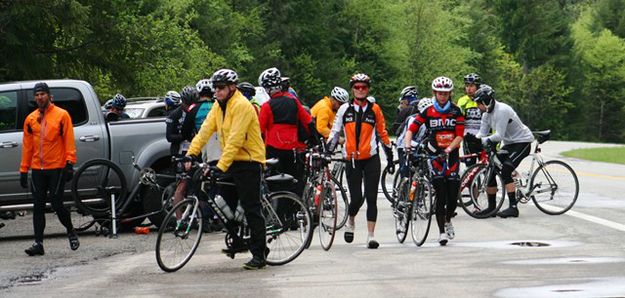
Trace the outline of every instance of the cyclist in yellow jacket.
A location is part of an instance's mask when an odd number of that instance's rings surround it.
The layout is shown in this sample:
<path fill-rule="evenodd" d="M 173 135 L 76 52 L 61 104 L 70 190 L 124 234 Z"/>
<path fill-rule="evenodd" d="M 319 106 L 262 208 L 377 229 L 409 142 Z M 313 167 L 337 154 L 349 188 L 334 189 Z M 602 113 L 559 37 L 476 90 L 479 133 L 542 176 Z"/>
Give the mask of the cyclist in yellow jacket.
<path fill-rule="evenodd" d="M 212 108 L 197 134 L 192 141 L 186 156 L 197 157 L 213 133 L 217 132 L 222 154 L 216 166 L 211 169 L 214 176 L 220 176 L 225 172 L 231 176 L 235 185 L 234 187 L 222 187 L 219 192 L 229 204 L 234 203 L 234 211 L 238 198 L 245 212 L 245 217 L 251 232 L 249 247 L 253 257 L 250 261 L 244 264 L 244 269 L 260 269 L 266 266 L 265 252 L 266 248 L 266 240 L 265 221 L 263 217 L 261 207 L 260 188 L 262 168 L 265 162 L 265 146 L 261 136 L 259 122 L 254 108 L 247 98 L 243 96 L 237 88 L 238 75 L 235 71 L 228 69 L 220 69 L 213 74 L 211 79 L 218 104 Z M 185 162 L 185 169 L 190 170 L 190 162 Z M 240 252 L 235 246 L 234 252 Z M 227 248 L 224 252 L 231 253 Z"/>
<path fill-rule="evenodd" d="M 333 125 L 336 112 L 342 104 L 346 103 L 349 99 L 349 93 L 344 89 L 340 87 L 334 87 L 330 97 L 326 96 L 314 105 L 311 110 L 311 114 L 316 123 L 316 129 L 326 140 L 329 136 Z"/>

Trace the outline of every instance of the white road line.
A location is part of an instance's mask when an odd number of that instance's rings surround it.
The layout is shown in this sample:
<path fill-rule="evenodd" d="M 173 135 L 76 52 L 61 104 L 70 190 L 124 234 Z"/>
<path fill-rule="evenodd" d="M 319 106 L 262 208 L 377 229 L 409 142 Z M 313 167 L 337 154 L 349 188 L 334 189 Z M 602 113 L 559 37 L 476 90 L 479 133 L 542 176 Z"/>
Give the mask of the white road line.
<path fill-rule="evenodd" d="M 604 219 L 594 216 L 571 210 L 570 210 L 566 212 L 566 214 L 581 219 L 602 225 L 611 228 L 621 231 L 625 232 L 625 225 L 619 223 Z"/>

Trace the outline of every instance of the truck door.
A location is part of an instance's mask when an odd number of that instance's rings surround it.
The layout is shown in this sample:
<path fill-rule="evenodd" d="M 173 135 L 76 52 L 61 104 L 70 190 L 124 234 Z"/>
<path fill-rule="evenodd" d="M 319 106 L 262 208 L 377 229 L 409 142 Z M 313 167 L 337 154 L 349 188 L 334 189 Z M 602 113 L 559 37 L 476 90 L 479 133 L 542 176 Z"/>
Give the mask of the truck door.
<path fill-rule="evenodd" d="M 25 193 L 26 190 L 22 189 L 19 183 L 19 166 L 21 159 L 21 146 L 23 134 L 21 128 L 23 123 L 18 125 L 18 115 L 17 108 L 18 98 L 20 94 L 20 90 L 12 90 L 8 91 L 0 91 L 0 202 L 4 202 L 10 198 L 16 199 L 15 195 L 18 193 Z"/>

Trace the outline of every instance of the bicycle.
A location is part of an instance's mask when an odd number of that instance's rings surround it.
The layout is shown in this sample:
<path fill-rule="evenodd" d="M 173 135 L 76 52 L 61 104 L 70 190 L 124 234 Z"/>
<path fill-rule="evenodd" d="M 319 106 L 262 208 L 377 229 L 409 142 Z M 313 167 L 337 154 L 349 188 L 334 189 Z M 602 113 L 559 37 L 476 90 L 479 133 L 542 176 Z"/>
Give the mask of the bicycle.
<path fill-rule="evenodd" d="M 458 202 L 461 207 L 469 216 L 480 219 L 492 216 L 494 213 L 483 214 L 479 213 L 488 203 L 487 197 L 477 195 L 477 187 L 470 187 L 475 179 L 479 180 L 476 185 L 480 185 L 485 182 L 486 176 L 486 173 L 482 170 L 486 168 L 489 162 L 489 157 L 485 150 L 483 153 L 477 154 L 470 154 L 459 157 L 461 160 L 466 158 L 479 157 L 478 162 L 468 167 L 461 176 L 458 194 Z M 500 175 L 497 175 L 497 189 L 496 204 L 498 210 L 504 202 L 505 194 L 505 190 L 503 181 Z"/>
<path fill-rule="evenodd" d="M 383 169 L 380 178 L 382 191 L 388 201 L 392 204 L 396 199 L 398 194 L 399 188 L 400 177 L 399 170 L 399 160 L 394 160 L 393 163 L 395 171 L 394 174 L 390 174 L 389 171 L 391 167 L 388 165 Z M 392 149 L 397 147 L 395 143 L 391 142 Z M 389 190 L 388 183 L 391 183 L 392 187 Z"/>
<path fill-rule="evenodd" d="M 341 217 L 340 221 L 343 225 L 347 218 L 347 197 L 342 188 L 339 181 L 332 175 L 329 165 L 332 161 L 343 163 L 344 159 L 333 158 L 329 155 L 322 153 L 318 147 L 314 147 L 307 150 L 305 163 L 307 176 L 303 194 L 303 200 L 311 212 L 311 214 L 317 215 L 316 220 L 319 230 L 319 236 L 321 245 L 324 250 L 329 250 L 332 245 L 338 226 L 338 218 Z M 306 247 L 310 246 L 312 239 L 312 233 L 307 242 Z M 337 188 L 341 194 L 341 199 L 338 199 L 337 192 Z M 340 200 L 343 204 L 338 204 Z"/>
<path fill-rule="evenodd" d="M 176 179 L 174 175 L 159 174 L 149 167 L 141 168 L 136 164 L 133 156 L 132 160 L 133 168 L 139 172 L 139 181 L 129 193 L 126 178 L 121 168 L 110 160 L 102 159 L 93 159 L 88 161 L 77 170 L 71 183 L 71 192 L 77 209 L 84 215 L 89 215 L 93 217 L 92 225 L 96 222 L 103 226 L 109 222 L 112 227 L 111 236 L 116 236 L 118 223 L 129 226 L 135 226 L 141 223 L 146 217 L 150 219 L 151 223 L 157 226 L 161 224 L 165 212 L 171 207 L 172 187 L 160 185 L 165 181 Z M 141 207 L 149 208 L 150 212 L 142 213 Z"/>
<path fill-rule="evenodd" d="M 236 253 L 248 250 L 250 231 L 245 219 L 241 214 L 242 208 L 238 207 L 233 217 L 226 216 L 228 212 L 218 206 L 216 199 L 220 196 L 214 192 L 221 187 L 231 187 L 235 185 L 226 178 L 216 179 L 211 175 L 207 164 L 194 163 L 196 169 L 192 182 L 195 186 L 195 192 L 177 204 L 168 212 L 163 223 L 159 229 L 155 249 L 156 259 L 159 266 L 163 271 L 172 272 L 179 270 L 190 260 L 197 248 L 202 236 L 203 213 L 200 207 L 200 202 L 206 202 L 210 208 L 224 225 L 226 229 L 225 241 L 228 251 L 227 256 L 234 258 Z M 310 213 L 305 205 L 294 193 L 283 191 L 269 192 L 266 182 L 270 180 L 275 181 L 294 183 L 295 179 L 291 175 L 281 174 L 268 177 L 261 176 L 261 198 L 262 212 L 265 219 L 267 241 L 266 260 L 268 265 L 282 265 L 290 262 L 300 255 L 304 248 L 306 241 L 312 232 L 312 221 Z M 277 159 L 271 159 L 266 162 L 269 166 L 277 164 Z M 296 206 L 294 208 L 284 208 L 288 206 Z M 175 214 L 180 214 L 179 219 Z"/>
<path fill-rule="evenodd" d="M 558 160 L 543 161 L 540 145 L 550 139 L 550 130 L 542 131 L 534 132 L 536 145 L 533 153 L 530 155 L 532 160 L 528 171 L 524 172 L 514 171 L 512 176 L 516 187 L 516 196 L 519 203 L 526 203 L 531 200 L 540 211 L 549 215 L 559 215 L 564 213 L 571 209 L 576 202 L 579 192 L 579 182 L 575 172 L 569 165 L 562 161 Z M 490 175 L 501 175 L 501 163 L 497 157 L 494 146 L 488 146 L 487 151 L 489 158 L 489 162 L 488 166 L 479 172 L 484 172 L 483 178 L 490 177 Z M 477 206 L 480 202 L 479 197 L 486 195 L 487 179 L 477 181 L 475 178 L 471 184 L 471 188 L 476 187 L 478 198 L 472 198 Z M 498 204 L 495 209 L 490 215 L 495 214 L 500 208 L 502 204 Z"/>

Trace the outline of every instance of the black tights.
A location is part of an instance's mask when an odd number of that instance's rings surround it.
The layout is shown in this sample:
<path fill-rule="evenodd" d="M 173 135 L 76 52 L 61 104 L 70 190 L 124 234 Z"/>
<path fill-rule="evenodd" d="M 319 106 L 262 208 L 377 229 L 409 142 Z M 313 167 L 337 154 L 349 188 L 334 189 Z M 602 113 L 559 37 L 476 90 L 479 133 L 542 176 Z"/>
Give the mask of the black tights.
<path fill-rule="evenodd" d="M 52 169 L 50 170 L 32 170 L 32 180 L 31 189 L 34 199 L 33 222 L 35 237 L 35 241 L 39 243 L 43 243 L 43 236 L 46 223 L 45 218 L 45 204 L 49 194 L 53 209 L 56 213 L 60 221 L 67 230 L 69 232 L 73 230 L 70 214 L 63 204 L 63 195 L 65 182 L 63 175 L 63 169 Z"/>
<path fill-rule="evenodd" d="M 351 161 L 348 162 L 345 168 L 349 191 L 350 191 L 351 198 L 349 206 L 349 216 L 356 216 L 366 197 L 367 205 L 367 221 L 375 222 L 377 219 L 377 194 L 381 168 L 379 156 L 377 154 L 370 158 L 365 160 L 355 160 L 353 168 Z M 362 185 L 364 181 L 364 196 L 363 198 Z"/>
<path fill-rule="evenodd" d="M 440 233 L 445 233 L 444 224 L 450 221 L 454 214 L 457 206 L 457 201 L 459 185 L 460 185 L 457 173 L 452 173 L 449 177 L 439 176 L 433 178 L 433 185 L 436 192 L 436 218 Z"/>

